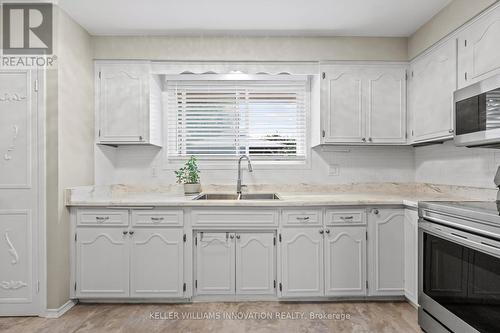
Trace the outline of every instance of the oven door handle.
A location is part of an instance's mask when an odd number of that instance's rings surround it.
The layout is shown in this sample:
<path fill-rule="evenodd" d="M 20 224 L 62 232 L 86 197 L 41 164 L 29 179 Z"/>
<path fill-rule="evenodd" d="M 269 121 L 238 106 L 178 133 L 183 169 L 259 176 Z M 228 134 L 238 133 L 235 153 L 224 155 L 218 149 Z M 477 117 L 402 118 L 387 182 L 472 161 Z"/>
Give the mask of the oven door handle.
<path fill-rule="evenodd" d="M 423 220 L 419 222 L 419 228 L 426 232 L 434 235 L 454 242 L 461 245 L 475 249 L 482 252 L 487 253 L 496 257 L 500 258 L 500 245 L 494 245 L 495 241 L 480 236 L 474 235 L 470 235 L 465 232 L 436 224 Z"/>

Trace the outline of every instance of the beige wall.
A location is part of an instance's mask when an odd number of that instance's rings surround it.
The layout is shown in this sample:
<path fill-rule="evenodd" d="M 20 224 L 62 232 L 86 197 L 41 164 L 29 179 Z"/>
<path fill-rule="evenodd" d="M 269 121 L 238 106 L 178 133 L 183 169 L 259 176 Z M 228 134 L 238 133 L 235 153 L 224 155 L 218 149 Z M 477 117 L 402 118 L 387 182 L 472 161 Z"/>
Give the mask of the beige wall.
<path fill-rule="evenodd" d="M 412 59 L 429 47 L 462 25 L 495 2 L 497 0 L 453 0 L 450 4 L 437 14 L 408 39 L 408 53 L 409 59 Z"/>
<path fill-rule="evenodd" d="M 94 48 L 94 58 L 99 59 L 131 59 L 176 60 L 237 61 L 307 61 L 330 60 L 380 60 L 403 61 L 407 60 L 407 38 L 332 37 L 158 37 L 102 36 L 92 37 Z"/>
<path fill-rule="evenodd" d="M 55 12 L 56 22 L 55 26 L 57 30 L 55 34 L 57 43 L 55 53 L 58 57 L 58 66 L 56 70 L 49 71 L 47 85 L 47 230 L 47 308 L 57 308 L 64 304 L 69 298 L 69 220 L 68 211 L 63 203 L 63 190 L 67 187 L 92 184 L 94 179 L 93 158 L 94 113 L 93 108 L 93 69 L 91 40 L 89 34 L 60 9 L 56 8 Z"/>

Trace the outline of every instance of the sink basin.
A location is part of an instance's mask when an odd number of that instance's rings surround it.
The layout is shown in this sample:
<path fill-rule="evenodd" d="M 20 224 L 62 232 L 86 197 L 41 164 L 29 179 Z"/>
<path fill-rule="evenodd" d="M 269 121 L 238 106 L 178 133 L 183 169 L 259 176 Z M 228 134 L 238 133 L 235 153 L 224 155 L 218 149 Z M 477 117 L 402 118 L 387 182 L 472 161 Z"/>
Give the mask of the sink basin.
<path fill-rule="evenodd" d="M 210 193 L 201 193 L 201 194 L 197 196 L 192 200 L 238 200 L 238 194 L 230 194 Z"/>
<path fill-rule="evenodd" d="M 280 199 L 277 194 L 273 193 L 259 193 L 243 194 L 239 196 L 238 194 L 232 194 L 210 193 L 202 193 L 196 197 L 192 200 L 278 200 Z"/>
<path fill-rule="evenodd" d="M 240 200 L 278 200 L 280 199 L 277 194 L 273 193 L 255 193 L 251 194 L 242 194 L 240 198 Z"/>

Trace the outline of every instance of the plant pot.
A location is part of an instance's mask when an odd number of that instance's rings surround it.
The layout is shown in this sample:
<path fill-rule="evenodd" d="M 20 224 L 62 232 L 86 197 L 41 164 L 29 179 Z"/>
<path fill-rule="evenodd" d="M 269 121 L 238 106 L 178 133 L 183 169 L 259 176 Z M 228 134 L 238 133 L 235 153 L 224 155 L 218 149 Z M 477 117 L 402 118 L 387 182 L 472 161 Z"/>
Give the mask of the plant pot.
<path fill-rule="evenodd" d="M 197 183 L 198 184 L 184 184 L 184 191 L 186 195 L 195 194 L 197 194 L 201 192 L 201 184 Z"/>

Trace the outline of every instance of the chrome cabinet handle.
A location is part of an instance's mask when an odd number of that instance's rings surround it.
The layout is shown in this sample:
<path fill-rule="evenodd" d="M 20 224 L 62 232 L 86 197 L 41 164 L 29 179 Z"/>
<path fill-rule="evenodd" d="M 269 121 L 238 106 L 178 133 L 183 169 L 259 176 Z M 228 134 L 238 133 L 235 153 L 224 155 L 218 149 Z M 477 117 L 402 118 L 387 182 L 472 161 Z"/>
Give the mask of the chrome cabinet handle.
<path fill-rule="evenodd" d="M 311 218 L 308 216 L 304 217 L 296 217 L 297 220 L 302 221 L 307 221 Z"/>
<path fill-rule="evenodd" d="M 325 234 L 327 234 L 331 233 L 330 232 L 329 228 L 328 230 L 327 228 L 325 232 L 327 233 Z"/>
<path fill-rule="evenodd" d="M 379 214 L 379 210 L 378 209 L 374 209 L 372 210 L 373 214 L 378 215 Z"/>
<path fill-rule="evenodd" d="M 127 235 L 128 234 L 128 230 L 127 232 L 126 230 L 122 232 L 124 234 L 122 235 Z"/>
<path fill-rule="evenodd" d="M 164 217 L 151 217 L 151 220 L 156 222 L 161 221 L 165 220 L 164 219 Z"/>
<path fill-rule="evenodd" d="M 319 230 L 320 235 L 321 234 L 324 234 L 324 230 Z"/>
<path fill-rule="evenodd" d="M 241 236 L 239 234 L 235 236 L 237 237 L 235 238 L 240 239 Z"/>
<path fill-rule="evenodd" d="M 450 134 L 454 133 L 454 131 L 455 130 L 451 129 L 449 131 Z"/>
<path fill-rule="evenodd" d="M 360 139 L 364 142 L 366 142 L 366 138 L 364 138 Z"/>
<path fill-rule="evenodd" d="M 234 235 L 232 233 L 230 236 L 231 239 L 234 239 Z"/>
<path fill-rule="evenodd" d="M 341 216 L 340 219 L 345 221 L 346 220 L 353 220 L 354 218 L 354 216 Z"/>
<path fill-rule="evenodd" d="M 129 234 L 132 235 L 134 234 L 134 231 L 129 231 Z"/>
<path fill-rule="evenodd" d="M 105 221 L 110 219 L 110 217 L 108 216 L 102 217 L 104 216 L 96 216 L 95 219 L 100 222 Z"/>
<path fill-rule="evenodd" d="M 372 142 L 373 141 L 371 137 L 367 140 L 370 142 Z"/>

